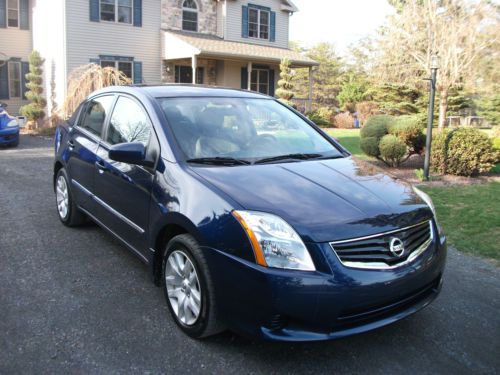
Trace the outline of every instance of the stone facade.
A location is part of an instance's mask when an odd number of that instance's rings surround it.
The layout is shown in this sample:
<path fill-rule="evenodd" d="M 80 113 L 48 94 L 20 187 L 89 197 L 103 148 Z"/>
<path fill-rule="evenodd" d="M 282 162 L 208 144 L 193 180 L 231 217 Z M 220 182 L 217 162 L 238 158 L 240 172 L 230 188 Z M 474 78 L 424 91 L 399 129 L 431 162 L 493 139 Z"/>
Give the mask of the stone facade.
<path fill-rule="evenodd" d="M 201 33 L 211 34 L 215 35 L 217 32 L 217 2 L 212 0 L 195 0 L 198 7 L 198 32 Z M 161 0 L 161 14 L 162 20 L 161 25 L 162 29 L 178 30 L 182 30 L 182 5 L 185 0 Z"/>

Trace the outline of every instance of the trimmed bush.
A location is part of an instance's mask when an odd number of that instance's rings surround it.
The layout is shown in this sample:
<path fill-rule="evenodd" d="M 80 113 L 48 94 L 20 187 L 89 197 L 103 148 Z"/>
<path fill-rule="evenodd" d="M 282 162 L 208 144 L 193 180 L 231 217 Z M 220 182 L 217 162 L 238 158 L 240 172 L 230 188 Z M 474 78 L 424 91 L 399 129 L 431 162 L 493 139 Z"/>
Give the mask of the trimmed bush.
<path fill-rule="evenodd" d="M 352 115 L 348 112 L 344 112 L 344 113 L 337 114 L 334 118 L 334 125 L 339 128 L 350 129 L 354 127 L 354 119 Z"/>
<path fill-rule="evenodd" d="M 377 138 L 373 137 L 366 137 L 360 139 L 360 146 L 363 152 L 367 155 L 372 157 L 379 158 L 380 154 L 379 147 L 379 141 Z"/>
<path fill-rule="evenodd" d="M 425 146 L 425 135 L 423 134 L 423 130 L 425 123 L 419 115 L 408 115 L 397 117 L 389 129 L 389 133 L 394 135 L 401 139 L 408 148 L 411 155 L 412 154 L 420 154 L 423 150 Z"/>
<path fill-rule="evenodd" d="M 380 156 L 385 162 L 391 166 L 396 167 L 400 164 L 407 152 L 407 148 L 404 142 L 396 136 L 391 134 L 387 134 L 381 139 L 379 144 Z"/>
<path fill-rule="evenodd" d="M 388 134 L 388 130 L 391 125 L 394 121 L 394 119 L 392 116 L 384 115 L 377 115 L 369 117 L 366 122 L 362 129 L 361 128 L 360 134 L 361 138 L 368 137 L 374 137 L 380 140 L 384 135 Z"/>
<path fill-rule="evenodd" d="M 433 171 L 442 174 L 449 174 L 465 176 L 474 176 L 482 172 L 488 172 L 498 160 L 499 156 L 498 152 L 493 149 L 492 140 L 485 134 L 478 129 L 466 128 L 459 128 L 448 132 L 443 132 L 435 137 L 433 143 L 431 157 L 431 164 Z"/>

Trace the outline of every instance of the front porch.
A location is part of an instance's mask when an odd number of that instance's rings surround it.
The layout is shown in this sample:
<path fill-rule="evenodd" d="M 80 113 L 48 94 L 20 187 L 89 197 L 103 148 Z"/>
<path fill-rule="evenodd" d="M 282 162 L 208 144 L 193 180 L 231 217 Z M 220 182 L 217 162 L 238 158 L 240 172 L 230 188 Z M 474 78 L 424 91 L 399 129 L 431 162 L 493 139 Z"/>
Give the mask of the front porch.
<path fill-rule="evenodd" d="M 290 60 L 292 68 L 309 68 L 309 93 L 308 98 L 304 100 L 306 109 L 310 109 L 312 98 L 313 67 L 319 64 L 295 51 L 286 49 L 228 41 L 212 35 L 179 32 L 165 31 L 163 37 L 163 48 L 162 81 L 166 83 L 183 83 L 202 84 L 250 90 L 273 96 L 279 79 L 279 65 L 282 59 L 286 57 Z"/>

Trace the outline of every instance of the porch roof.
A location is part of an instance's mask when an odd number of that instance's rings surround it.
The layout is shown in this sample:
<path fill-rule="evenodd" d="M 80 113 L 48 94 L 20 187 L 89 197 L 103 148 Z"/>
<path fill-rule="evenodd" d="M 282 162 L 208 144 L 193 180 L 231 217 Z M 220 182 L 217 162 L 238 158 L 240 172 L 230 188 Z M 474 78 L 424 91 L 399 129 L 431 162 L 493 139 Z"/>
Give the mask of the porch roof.
<path fill-rule="evenodd" d="M 317 62 L 298 52 L 288 49 L 225 40 L 217 36 L 213 35 L 169 30 L 164 32 L 163 58 L 167 60 L 186 58 L 190 58 L 195 55 L 202 57 L 206 57 L 226 59 L 249 60 L 255 62 L 279 63 L 285 57 L 289 59 L 293 67 L 307 67 L 319 65 Z"/>

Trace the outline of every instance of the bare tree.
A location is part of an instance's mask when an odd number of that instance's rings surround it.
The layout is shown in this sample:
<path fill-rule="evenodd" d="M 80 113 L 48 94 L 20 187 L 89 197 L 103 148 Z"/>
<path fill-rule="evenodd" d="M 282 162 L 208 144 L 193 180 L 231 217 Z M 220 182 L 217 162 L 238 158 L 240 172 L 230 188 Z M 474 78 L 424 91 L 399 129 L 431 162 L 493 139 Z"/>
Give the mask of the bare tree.
<path fill-rule="evenodd" d="M 493 46 L 499 35 L 491 34 L 485 38 L 489 25 L 498 23 L 497 10 L 486 1 L 444 0 L 406 0 L 398 2 L 397 12 L 389 18 L 387 26 L 381 29 L 378 41 L 378 52 L 376 70 L 380 78 L 399 83 L 422 83 L 430 74 L 429 67 L 432 54 L 437 54 L 439 58 L 437 89 L 440 95 L 439 110 L 439 130 L 444 127 L 448 103 L 448 91 L 456 85 L 463 84 L 474 76 L 475 64 L 482 53 Z"/>

